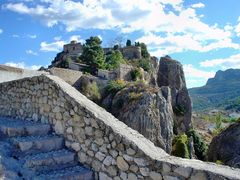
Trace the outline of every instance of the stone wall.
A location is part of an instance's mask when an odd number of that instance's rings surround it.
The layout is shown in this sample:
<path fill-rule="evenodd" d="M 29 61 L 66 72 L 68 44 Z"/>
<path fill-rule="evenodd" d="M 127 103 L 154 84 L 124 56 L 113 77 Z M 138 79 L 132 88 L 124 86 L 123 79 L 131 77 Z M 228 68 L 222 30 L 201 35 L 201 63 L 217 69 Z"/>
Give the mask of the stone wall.
<path fill-rule="evenodd" d="M 137 46 L 125 46 L 127 47 L 122 47 L 117 50 L 121 50 L 120 51 L 125 59 L 131 59 L 129 60 L 136 59 L 140 59 L 142 58 L 141 53 L 141 47 Z M 106 54 L 114 50 L 113 48 L 103 48 L 105 54 Z"/>
<path fill-rule="evenodd" d="M 49 69 L 50 74 L 56 76 L 60 77 L 62 79 L 71 85 L 74 85 L 79 79 L 82 75 L 82 72 L 74 70 L 67 69 L 61 68 L 53 68 Z"/>
<path fill-rule="evenodd" d="M 30 70 L 18 68 L 8 66 L 4 65 L 0 65 L 0 83 L 3 82 L 15 80 L 20 79 L 27 77 L 40 76 L 38 75 L 45 74 L 49 74 L 46 72 L 42 71 Z"/>
<path fill-rule="evenodd" d="M 137 46 L 127 46 L 122 48 L 121 47 L 121 51 L 122 53 L 124 58 L 129 59 L 140 59 L 142 58 L 141 53 L 141 47 Z"/>
<path fill-rule="evenodd" d="M 114 71 L 110 71 L 106 70 L 98 69 L 98 73 L 97 76 L 104 79 L 109 80 L 113 80 L 117 78 L 117 73 Z"/>
<path fill-rule="evenodd" d="M 134 69 L 133 66 L 125 64 L 120 64 L 120 65 L 116 71 L 117 75 L 117 79 L 123 79 L 121 80 L 131 81 L 132 79 L 131 75 L 131 71 Z"/>
<path fill-rule="evenodd" d="M 76 41 L 71 41 L 71 43 L 69 44 L 64 45 L 64 46 L 63 48 L 65 53 L 68 53 L 68 56 L 77 56 L 81 55 L 83 51 L 83 47 L 81 43 L 77 43 Z"/>
<path fill-rule="evenodd" d="M 49 75 L 23 79 L 0 84 L 0 115 L 50 123 L 58 134 L 62 134 L 65 138 L 65 144 L 78 153 L 78 158 L 81 163 L 92 168 L 96 173 L 96 177 L 104 180 L 109 179 L 148 179 L 159 180 L 163 179 L 168 180 L 195 179 L 223 179 L 239 179 L 240 173 L 239 169 L 232 169 L 228 167 L 194 160 L 190 160 L 174 157 L 169 155 L 161 149 L 157 147 L 150 141 L 145 138 L 136 131 L 130 128 L 81 94 L 75 89 L 59 78 Z"/>

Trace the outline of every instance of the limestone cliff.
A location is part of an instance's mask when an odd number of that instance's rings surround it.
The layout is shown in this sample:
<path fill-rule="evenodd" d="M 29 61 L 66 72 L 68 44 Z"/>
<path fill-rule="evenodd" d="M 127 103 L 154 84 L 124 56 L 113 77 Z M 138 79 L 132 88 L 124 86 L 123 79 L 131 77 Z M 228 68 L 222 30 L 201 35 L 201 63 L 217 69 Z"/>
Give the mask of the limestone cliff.
<path fill-rule="evenodd" d="M 132 128 L 136 130 L 152 141 L 156 145 L 162 148 L 167 152 L 170 153 L 172 148 L 173 128 L 173 114 L 171 104 L 171 95 L 169 87 L 155 88 L 145 87 L 141 84 L 136 85 L 125 88 L 117 93 L 114 97 L 112 101 L 112 113 L 120 120 Z"/>
<path fill-rule="evenodd" d="M 152 141 L 156 145 L 170 153 L 172 149 L 172 143 L 174 127 L 175 127 L 175 134 L 188 131 L 191 125 L 191 103 L 186 86 L 182 65 L 176 61 L 165 57 L 160 60 L 160 64 L 158 68 L 158 62 L 154 67 L 155 70 L 151 81 L 143 83 L 121 81 L 123 86 L 123 87 L 113 92 L 104 92 L 102 86 L 97 83 L 100 88 L 99 88 L 102 99 L 94 102 L 100 102 L 101 106 L 105 108 L 119 119 L 132 128 L 136 130 Z M 93 92 L 93 88 L 86 88 L 93 83 L 93 79 L 89 79 L 87 76 L 81 79 L 80 91 L 94 101 L 96 93 L 90 93 L 89 89 Z M 118 87 L 121 85 L 116 82 L 113 87 Z M 85 92 L 84 89 L 88 89 Z"/>
<path fill-rule="evenodd" d="M 236 168 L 240 168 L 240 123 L 238 122 L 229 127 L 217 136 L 213 138 L 213 139 L 209 147 L 208 155 L 208 159 L 209 161 L 216 162 L 217 160 L 221 161 L 225 164 Z"/>
<path fill-rule="evenodd" d="M 181 64 L 177 61 L 172 59 L 168 56 L 167 56 L 160 59 L 158 72 L 157 83 L 159 87 L 165 86 L 169 86 L 171 90 L 172 103 L 172 107 L 174 112 L 174 133 L 178 134 L 182 132 L 185 132 L 189 130 L 191 126 L 191 119 L 192 107 L 190 97 L 187 90 L 186 85 L 183 69 Z"/>

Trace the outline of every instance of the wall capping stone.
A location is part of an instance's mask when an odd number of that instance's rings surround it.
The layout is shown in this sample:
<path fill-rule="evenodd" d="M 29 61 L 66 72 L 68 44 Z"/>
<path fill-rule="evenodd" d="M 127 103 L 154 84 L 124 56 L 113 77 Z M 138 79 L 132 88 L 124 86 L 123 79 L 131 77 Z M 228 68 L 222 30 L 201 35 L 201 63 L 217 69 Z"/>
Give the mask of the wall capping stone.
<path fill-rule="evenodd" d="M 166 179 L 170 177 L 175 177 L 179 179 L 184 179 L 188 178 L 192 179 L 202 177 L 202 179 L 240 179 L 240 170 L 212 163 L 204 162 L 197 160 L 189 160 L 171 156 L 136 131 L 129 127 L 102 108 L 88 99 L 74 88 L 60 78 L 50 75 L 42 75 L 9 82 L 0 83 L 0 116 L 7 116 L 51 123 L 56 131 L 59 130 L 57 126 L 62 126 L 58 133 L 64 135 L 66 141 L 66 145 L 77 151 L 79 155 L 79 161 L 88 166 L 92 167 L 95 172 L 97 178 L 102 179 L 107 177 L 112 178 L 117 176 L 128 177 L 136 176 L 138 178 L 151 178 L 162 177 Z M 80 130 L 84 130 L 84 136 L 89 137 L 84 139 L 75 134 L 81 134 Z"/>

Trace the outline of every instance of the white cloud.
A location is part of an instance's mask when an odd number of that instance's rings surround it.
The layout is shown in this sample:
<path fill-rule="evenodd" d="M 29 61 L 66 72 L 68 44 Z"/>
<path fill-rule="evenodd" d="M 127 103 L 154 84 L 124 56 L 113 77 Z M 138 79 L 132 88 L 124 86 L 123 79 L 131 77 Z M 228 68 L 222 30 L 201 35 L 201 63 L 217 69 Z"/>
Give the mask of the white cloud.
<path fill-rule="evenodd" d="M 204 8 L 206 6 L 204 4 L 200 2 L 200 3 L 194 4 L 190 7 L 194 8 Z"/>
<path fill-rule="evenodd" d="M 240 17 L 239 15 L 238 22 L 239 22 L 235 29 L 235 33 L 236 32 L 238 37 L 240 37 Z"/>
<path fill-rule="evenodd" d="M 186 51 L 189 50 L 201 52 L 206 52 L 217 49 L 223 48 L 227 48 L 240 49 L 240 45 L 232 42 L 231 38 L 227 38 L 223 37 L 222 39 L 214 40 L 207 44 L 205 39 L 199 39 L 198 36 L 190 33 L 188 34 L 179 35 L 175 35 L 171 33 L 168 33 L 164 38 L 160 35 L 156 35 L 152 33 L 150 33 L 146 35 L 136 40 L 136 41 L 143 42 L 147 44 L 152 55 L 157 56 L 161 56 L 173 53 Z"/>
<path fill-rule="evenodd" d="M 20 36 L 16 34 L 13 34 L 12 37 L 15 38 L 20 38 Z"/>
<path fill-rule="evenodd" d="M 36 39 L 37 37 L 38 36 L 34 34 L 32 35 L 29 34 L 26 36 L 32 39 Z"/>
<path fill-rule="evenodd" d="M 205 52 L 220 48 L 230 48 L 239 49 L 239 45 L 232 42 L 232 29 L 228 26 L 221 28 L 216 25 L 209 25 L 200 20 L 203 16 L 196 13 L 197 9 L 205 7 L 203 3 L 199 3 L 184 7 L 183 0 L 120 0 L 83 0 L 83 2 L 68 0 L 56 0 L 52 1 L 48 0 L 41 0 L 41 4 L 34 6 L 27 3 L 9 3 L 2 6 L 6 9 L 22 14 L 26 14 L 41 21 L 49 27 L 59 24 L 65 25 L 67 31 L 73 31 L 79 29 L 113 29 L 123 33 L 128 33 L 136 31 L 142 31 L 145 35 L 140 39 L 148 41 L 151 35 L 157 38 L 151 42 L 156 45 L 151 47 L 150 48 L 155 50 L 155 54 L 159 54 L 161 52 L 168 54 L 175 51 L 180 52 L 187 50 L 193 50 Z M 169 5 L 173 7 L 174 11 L 169 11 L 166 5 Z M 236 30 L 240 33 L 240 26 Z M 47 46 L 46 42 L 41 45 L 43 46 Z M 166 34 L 166 36 L 161 36 L 161 34 Z M 55 44 L 56 46 L 60 44 Z"/>
<path fill-rule="evenodd" d="M 102 41 L 103 39 L 101 35 L 96 36 Z"/>
<path fill-rule="evenodd" d="M 86 41 L 80 38 L 82 37 L 79 35 L 74 35 L 70 37 L 70 41 L 74 40 L 78 42 L 84 43 Z"/>
<path fill-rule="evenodd" d="M 227 31 L 231 31 L 235 28 L 229 24 L 228 24 L 224 26 L 224 30 Z"/>
<path fill-rule="evenodd" d="M 186 81 L 188 88 L 195 87 L 197 87 L 205 84 L 208 79 L 214 77 L 215 73 L 216 72 L 210 71 L 206 71 L 195 68 L 192 64 L 185 64 L 187 65 L 183 65 L 183 68 L 186 79 Z"/>
<path fill-rule="evenodd" d="M 38 54 L 38 53 L 31 50 L 26 50 L 26 53 L 32 55 L 37 56 Z"/>
<path fill-rule="evenodd" d="M 225 58 L 221 58 L 217 59 L 206 60 L 200 63 L 201 66 L 204 67 L 217 67 L 223 69 L 236 68 L 240 68 L 240 54 L 236 54 L 234 55 L 233 55 L 229 57 Z"/>
<path fill-rule="evenodd" d="M 37 70 L 43 65 L 34 65 L 28 66 L 23 62 L 16 63 L 12 61 L 5 63 L 5 65 L 18 68 L 27 69 L 33 70 Z"/>
<path fill-rule="evenodd" d="M 167 13 L 164 11 L 165 5 L 170 5 L 177 11 L 183 10 L 183 0 L 130 0 L 132 1 L 126 0 L 83 0 L 83 3 L 71 0 L 66 1 L 64 0 L 56 0 L 54 1 L 42 1 L 42 3 L 34 7 L 27 5 L 27 3 L 9 3 L 2 6 L 6 9 L 22 14 L 26 14 L 38 19 L 48 26 L 50 27 L 60 23 L 66 25 L 67 31 L 72 31 L 80 28 L 87 29 L 91 28 L 106 29 L 111 29 L 116 28 L 120 29 L 124 32 L 132 32 L 138 30 L 151 31 L 163 27 L 171 26 L 173 22 L 179 16 L 171 12 Z"/>
<path fill-rule="evenodd" d="M 38 36 L 34 34 L 30 35 L 32 34 L 27 34 L 21 35 L 21 36 L 17 34 L 13 34 L 12 37 L 15 38 L 27 38 L 36 39 L 37 37 Z"/>
<path fill-rule="evenodd" d="M 3 32 L 2 28 L 1 30 L 0 28 L 0 34 L 4 33 Z"/>
<path fill-rule="evenodd" d="M 215 73 L 213 71 L 207 72 L 209 71 L 204 71 L 196 68 L 191 64 L 186 64 L 188 65 L 183 65 L 184 72 L 186 76 L 186 77 L 197 78 L 201 78 L 206 79 L 214 77 Z"/>
<path fill-rule="evenodd" d="M 58 52 L 62 51 L 64 44 L 68 44 L 70 41 L 75 40 L 79 42 L 83 43 L 86 41 L 80 38 L 82 37 L 79 35 L 74 35 L 70 36 L 69 40 L 61 40 L 61 37 L 54 37 L 54 40 L 56 41 L 48 43 L 44 41 L 45 42 L 41 42 L 40 46 L 40 50 L 42 51 L 49 52 Z"/>
<path fill-rule="evenodd" d="M 53 40 L 58 41 L 62 39 L 62 37 L 61 36 L 57 36 L 53 38 L 55 39 Z"/>
<path fill-rule="evenodd" d="M 44 41 L 45 42 L 41 42 L 40 47 L 41 47 L 40 49 L 41 51 L 50 52 L 58 52 L 62 50 L 63 46 L 66 42 L 64 41 L 57 41 L 50 43 L 48 43 Z"/>

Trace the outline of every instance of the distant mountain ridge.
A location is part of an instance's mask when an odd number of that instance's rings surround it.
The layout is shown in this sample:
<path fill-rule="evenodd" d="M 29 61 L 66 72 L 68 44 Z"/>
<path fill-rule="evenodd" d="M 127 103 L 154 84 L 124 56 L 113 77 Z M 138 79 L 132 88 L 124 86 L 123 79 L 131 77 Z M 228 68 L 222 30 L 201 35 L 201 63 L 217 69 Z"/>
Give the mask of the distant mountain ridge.
<path fill-rule="evenodd" d="M 217 72 L 214 78 L 209 78 L 205 86 L 194 88 L 189 89 L 189 92 L 192 100 L 193 106 L 193 110 L 198 111 L 214 108 L 221 108 L 225 109 L 230 107 L 234 108 L 233 107 L 237 108 L 238 106 L 239 99 L 240 95 L 240 69 L 229 69 L 225 71 L 217 71 Z M 239 110 L 240 108 L 240 103 L 239 105 Z"/>

